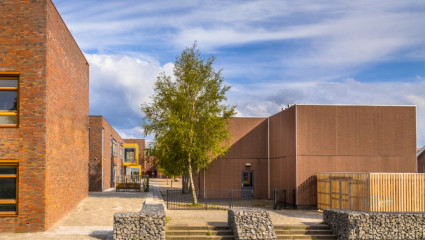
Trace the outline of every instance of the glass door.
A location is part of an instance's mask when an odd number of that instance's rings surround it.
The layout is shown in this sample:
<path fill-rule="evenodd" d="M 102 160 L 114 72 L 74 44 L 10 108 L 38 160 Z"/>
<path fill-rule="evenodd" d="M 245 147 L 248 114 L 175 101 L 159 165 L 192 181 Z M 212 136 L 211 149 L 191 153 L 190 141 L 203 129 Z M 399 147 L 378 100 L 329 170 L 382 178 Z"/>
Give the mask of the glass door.
<path fill-rule="evenodd" d="M 254 171 L 250 170 L 243 170 L 242 173 L 242 197 L 245 198 L 251 198 L 253 197 L 254 187 Z"/>

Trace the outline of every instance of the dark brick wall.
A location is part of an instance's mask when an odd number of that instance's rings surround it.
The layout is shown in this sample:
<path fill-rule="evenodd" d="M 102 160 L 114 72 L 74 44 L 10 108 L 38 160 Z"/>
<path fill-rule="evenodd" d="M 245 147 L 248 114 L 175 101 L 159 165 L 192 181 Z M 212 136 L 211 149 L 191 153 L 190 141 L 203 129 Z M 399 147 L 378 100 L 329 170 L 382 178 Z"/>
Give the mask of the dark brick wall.
<path fill-rule="evenodd" d="M 89 148 L 90 172 L 89 191 L 101 191 L 102 189 L 101 181 L 102 177 L 101 173 L 102 165 L 101 159 L 102 159 L 102 116 L 89 116 L 90 133 Z"/>
<path fill-rule="evenodd" d="M 48 0 L 47 11 L 47 88 L 46 96 L 47 108 L 46 127 L 47 141 L 46 188 L 46 227 L 50 226 L 71 210 L 83 199 L 88 195 L 88 134 L 89 94 L 89 65 L 60 16 L 53 4 Z"/>
<path fill-rule="evenodd" d="M 122 161 L 120 157 L 120 147 L 125 142 L 120 136 L 102 116 L 90 116 L 90 157 L 90 184 L 89 191 L 101 191 L 115 186 L 111 184 L 112 168 L 113 164 L 117 166 L 117 176 L 120 175 L 122 165 Z M 112 137 L 117 141 L 117 152 L 116 156 L 112 156 Z M 102 129 L 104 129 L 103 163 L 103 190 L 102 187 Z"/>
<path fill-rule="evenodd" d="M 88 68 L 82 55 L 53 6 L 50 0 L 1 0 L 0 5 L 0 72 L 19 72 L 19 126 L 15 128 L 0 128 L 0 159 L 19 160 L 19 184 L 18 217 L 0 217 L 0 231 L 15 231 L 19 232 L 34 231 L 43 231 L 76 205 L 80 200 L 86 196 L 87 186 L 87 159 L 88 155 L 87 142 L 87 121 L 82 118 L 88 114 Z M 60 61 L 54 64 L 47 61 L 58 61 L 57 56 L 66 57 L 66 62 Z M 69 135 L 72 131 L 72 136 L 65 137 L 60 135 Z M 75 108 L 82 112 L 76 114 Z M 64 95 L 70 96 L 63 100 Z M 69 201 L 64 196 L 70 197 Z M 85 166 L 81 165 L 85 160 Z M 59 94 L 54 96 L 50 94 Z M 63 111 L 72 111 L 68 113 Z"/>

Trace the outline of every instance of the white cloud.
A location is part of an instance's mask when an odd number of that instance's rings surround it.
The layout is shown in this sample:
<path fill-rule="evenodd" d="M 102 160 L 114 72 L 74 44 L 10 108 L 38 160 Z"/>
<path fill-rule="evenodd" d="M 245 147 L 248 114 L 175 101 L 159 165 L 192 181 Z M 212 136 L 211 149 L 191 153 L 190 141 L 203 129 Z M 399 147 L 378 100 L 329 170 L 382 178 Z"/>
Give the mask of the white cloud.
<path fill-rule="evenodd" d="M 98 0 L 89 1 L 81 0 L 54 0 L 79 45 L 87 52 L 115 53 L 122 55 L 86 54 L 91 66 L 90 107 L 101 114 L 108 113 L 111 117 L 127 121 L 131 118 L 142 118 L 138 108 L 153 92 L 153 85 L 159 72 L 164 71 L 172 75 L 172 64 L 160 64 L 157 59 L 173 60 L 176 53 L 197 40 L 203 53 L 222 53 L 217 56 L 229 84 L 233 86 L 228 102 L 232 104 L 238 104 L 238 116 L 266 116 L 280 110 L 282 106 L 293 103 L 340 104 L 413 104 L 418 106 L 418 145 L 425 145 L 425 81 L 422 76 L 412 80 L 407 74 L 423 74 L 418 69 L 399 77 L 409 82 L 388 82 L 384 80 L 369 83 L 346 76 L 356 76 L 360 69 L 373 70 L 375 64 L 390 62 L 423 61 L 424 57 L 425 32 L 424 1 L 412 0 L 400 1 L 396 0 L 380 1 L 360 0 L 356 1 L 318 0 L 283 1 L 278 0 L 230 1 L 140 1 L 136 0 L 120 1 Z M 155 57 L 139 56 L 137 51 L 149 55 L 155 51 Z M 135 126 L 131 125 L 122 128 L 131 130 Z M 246 53 L 253 50 L 254 54 Z"/>
<path fill-rule="evenodd" d="M 136 139 L 141 139 L 145 138 L 142 127 L 138 126 L 131 128 L 117 128 L 115 129 L 120 136 L 124 139 L 131 139 L 129 138 Z"/>
<path fill-rule="evenodd" d="M 149 96 L 153 96 L 154 84 L 160 72 L 164 72 L 168 75 L 172 75 L 173 63 L 167 63 L 162 66 L 156 61 L 147 61 L 133 57 L 118 55 L 90 54 L 86 54 L 90 67 L 90 103 L 92 108 L 97 108 L 102 109 L 101 105 L 107 103 L 109 98 L 119 97 L 116 107 L 129 107 L 135 113 L 141 115 L 139 108 L 140 104 L 150 101 Z M 115 111 L 119 112 L 119 108 Z"/>

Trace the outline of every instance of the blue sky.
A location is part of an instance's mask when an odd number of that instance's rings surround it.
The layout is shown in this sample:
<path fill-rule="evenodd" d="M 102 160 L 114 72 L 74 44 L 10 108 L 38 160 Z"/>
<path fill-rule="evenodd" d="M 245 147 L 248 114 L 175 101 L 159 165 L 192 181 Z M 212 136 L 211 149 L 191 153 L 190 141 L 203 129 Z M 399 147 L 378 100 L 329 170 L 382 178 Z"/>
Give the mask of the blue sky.
<path fill-rule="evenodd" d="M 226 83 L 232 86 L 228 98 L 228 104 L 237 105 L 238 116 L 268 116 L 275 113 L 288 104 L 352 104 L 371 105 L 417 105 L 417 147 L 425 146 L 425 0 L 384 0 L 334 1 L 330 0 L 270 1 L 266 0 L 252 1 L 151 1 L 129 0 L 124 1 L 108 0 L 53 0 L 57 8 L 90 64 L 90 114 L 103 115 L 122 137 L 144 138 L 140 124 L 143 116 L 139 109 L 140 104 L 149 100 L 157 76 L 161 71 L 171 75 L 175 58 L 185 47 L 190 45 L 196 40 L 204 56 L 215 55 L 217 69 L 222 69 Z"/>

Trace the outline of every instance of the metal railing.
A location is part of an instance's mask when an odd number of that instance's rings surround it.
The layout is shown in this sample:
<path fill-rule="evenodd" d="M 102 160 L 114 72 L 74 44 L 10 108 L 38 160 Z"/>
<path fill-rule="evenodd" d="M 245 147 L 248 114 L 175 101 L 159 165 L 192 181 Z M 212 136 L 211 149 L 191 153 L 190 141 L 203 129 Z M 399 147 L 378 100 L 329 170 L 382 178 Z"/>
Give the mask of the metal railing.
<path fill-rule="evenodd" d="M 198 204 L 193 204 L 193 198 L 191 193 L 183 194 L 181 190 L 167 190 L 166 203 L 167 201 L 167 209 L 174 210 L 198 210 L 240 208 L 252 208 L 254 200 L 254 195 L 253 190 L 206 190 L 197 192 L 196 196 Z"/>
<path fill-rule="evenodd" d="M 296 209 L 296 190 L 294 189 L 290 190 L 284 189 L 274 189 L 273 192 L 273 209 L 288 209 L 286 208 L 292 209 Z"/>
<path fill-rule="evenodd" d="M 140 183 L 142 182 L 142 178 L 138 175 L 132 175 L 134 176 L 126 175 L 124 176 L 117 176 L 117 179 L 116 183 Z"/>

